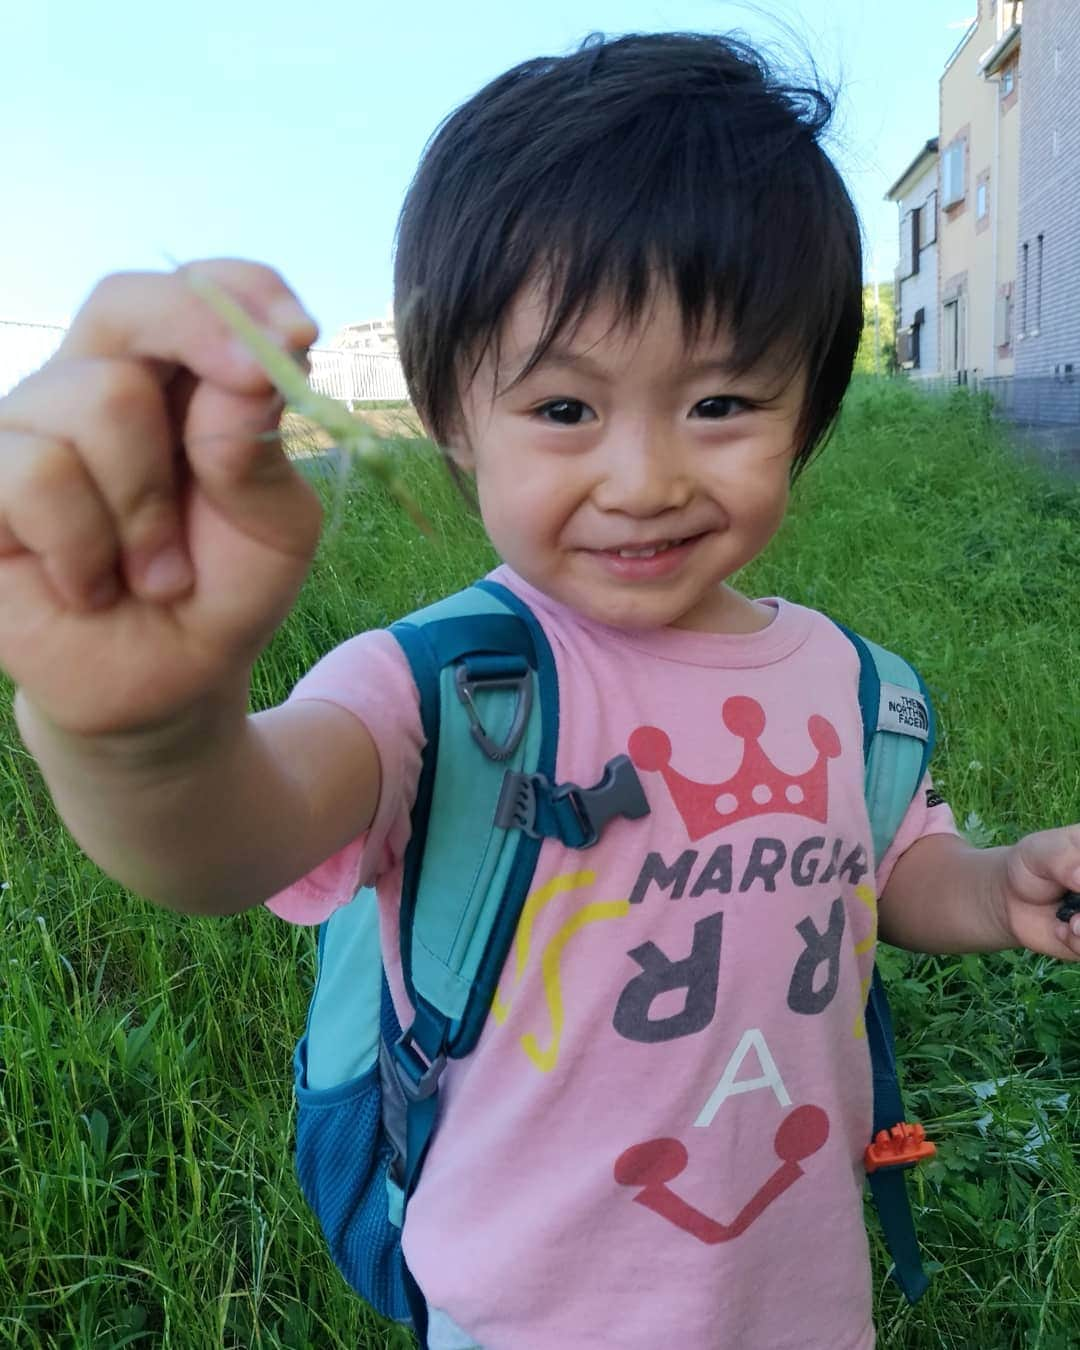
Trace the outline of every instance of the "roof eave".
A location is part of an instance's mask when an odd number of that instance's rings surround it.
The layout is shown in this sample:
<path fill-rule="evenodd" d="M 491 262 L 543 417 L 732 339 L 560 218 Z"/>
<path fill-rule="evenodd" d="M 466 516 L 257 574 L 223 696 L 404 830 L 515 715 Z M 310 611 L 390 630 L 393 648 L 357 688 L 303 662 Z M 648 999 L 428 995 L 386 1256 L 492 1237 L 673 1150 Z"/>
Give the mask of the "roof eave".
<path fill-rule="evenodd" d="M 908 180 L 924 169 L 925 162 L 937 157 L 939 148 L 939 138 L 935 137 L 928 140 L 912 161 L 885 194 L 884 201 L 896 201 L 902 194 L 899 190 Z"/>
<path fill-rule="evenodd" d="M 998 72 L 1007 59 L 1020 47 L 1022 27 L 1015 23 L 980 59 L 979 68 L 985 78 Z"/>

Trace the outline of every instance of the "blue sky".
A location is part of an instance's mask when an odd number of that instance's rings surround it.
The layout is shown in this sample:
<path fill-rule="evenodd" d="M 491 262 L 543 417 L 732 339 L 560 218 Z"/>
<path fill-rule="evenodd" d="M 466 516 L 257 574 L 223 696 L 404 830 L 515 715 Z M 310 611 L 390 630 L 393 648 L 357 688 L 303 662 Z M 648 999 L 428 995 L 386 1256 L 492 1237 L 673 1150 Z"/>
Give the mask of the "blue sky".
<path fill-rule="evenodd" d="M 937 128 L 938 79 L 975 8 L 975 0 L 761 0 L 755 9 L 721 0 L 458 0 L 317 0 L 187 0 L 176 6 L 73 0 L 31 0 L 6 11 L 0 85 L 4 194 L 0 223 L 0 318 L 65 323 L 97 279 L 110 270 L 163 268 L 169 257 L 246 256 L 274 264 L 287 278 L 329 335 L 346 322 L 383 315 L 391 300 L 391 252 L 396 215 L 421 149 L 439 120 L 496 73 L 529 56 L 569 50 L 590 30 L 741 29 L 757 39 L 779 40 L 762 11 L 781 16 L 796 36 L 779 39 L 796 60 L 803 42 L 827 80 L 840 82 L 842 92 L 830 148 L 856 199 L 880 280 L 890 279 L 896 259 L 896 213 L 882 195 Z"/>

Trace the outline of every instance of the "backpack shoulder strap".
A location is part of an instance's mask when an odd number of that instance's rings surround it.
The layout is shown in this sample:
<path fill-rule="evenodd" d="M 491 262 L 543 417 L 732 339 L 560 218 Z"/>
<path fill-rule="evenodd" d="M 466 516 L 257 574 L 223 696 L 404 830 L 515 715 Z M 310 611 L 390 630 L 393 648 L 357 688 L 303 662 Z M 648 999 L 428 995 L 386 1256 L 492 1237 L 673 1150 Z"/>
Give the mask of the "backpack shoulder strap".
<path fill-rule="evenodd" d="M 555 837 L 570 848 L 590 848 L 613 816 L 643 816 L 649 809 L 634 767 L 625 754 L 606 763 L 600 781 L 591 787 L 555 782 L 559 716 L 557 674 L 546 636 L 526 604 L 503 586 L 486 580 L 392 628 L 408 657 L 419 689 L 427 746 L 412 817 L 413 833 L 404 862 L 401 914 L 403 972 L 417 1018 L 400 1051 L 407 1061 L 412 1043 L 421 1052 L 413 1067 L 431 1066 L 440 1055 L 463 1056 L 473 1048 L 487 1016 L 532 878 L 543 837 Z"/>
<path fill-rule="evenodd" d="M 558 723 L 558 692 L 553 659 L 543 631 L 526 607 L 501 586 L 483 580 L 390 626 L 407 658 L 417 687 L 425 742 L 402 879 L 400 935 L 403 976 L 415 1018 L 392 1046 L 393 1067 L 405 1101 L 402 1206 L 406 1205 L 416 1186 L 436 1124 L 439 1080 L 448 1055 L 467 1054 L 479 1036 L 535 865 L 541 841 L 515 829 L 499 830 L 492 827 L 506 771 L 554 776 Z M 405 1266 L 404 1287 L 417 1335 L 426 1344 L 426 1302 Z"/>
<path fill-rule="evenodd" d="M 495 830 L 493 825 L 506 771 L 553 774 L 558 730 L 558 695 L 553 661 L 543 632 L 527 610 L 510 607 L 502 588 L 480 583 L 391 626 L 406 655 L 417 685 L 426 743 L 403 873 L 401 912 L 401 957 L 406 987 L 418 1019 L 407 1039 L 431 1065 L 439 1055 L 468 1053 L 478 1036 L 501 969 L 492 930 L 509 926 L 508 945 L 517 918 L 509 892 L 528 889 L 540 843 L 518 830 Z"/>
<path fill-rule="evenodd" d="M 876 860 L 880 862 L 900 825 L 927 768 L 935 744 L 936 726 L 930 697 L 918 672 L 899 656 L 837 624 L 856 648 L 860 660 L 859 695 L 866 769 L 865 786 Z"/>
<path fill-rule="evenodd" d="M 930 697 L 918 672 L 899 656 L 837 624 L 856 648 L 860 664 L 858 695 L 863 726 L 866 798 L 876 863 L 884 857 L 925 774 L 935 740 L 935 721 Z M 910 1304 L 916 1302 L 930 1285 L 920 1252 L 904 1178 L 907 1164 L 879 1167 L 867 1175 L 893 1266 L 891 1274 Z M 873 1137 L 900 1124 L 906 1118 L 900 1089 L 891 1015 L 881 975 L 875 965 L 864 1014 L 873 1076 Z"/>

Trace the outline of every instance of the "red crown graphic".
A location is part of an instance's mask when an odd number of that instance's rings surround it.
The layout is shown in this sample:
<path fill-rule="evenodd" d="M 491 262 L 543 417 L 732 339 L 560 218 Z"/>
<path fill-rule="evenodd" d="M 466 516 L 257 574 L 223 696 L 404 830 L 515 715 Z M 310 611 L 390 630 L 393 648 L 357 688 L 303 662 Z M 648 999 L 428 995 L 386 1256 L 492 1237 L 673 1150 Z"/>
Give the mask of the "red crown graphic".
<path fill-rule="evenodd" d="M 746 742 L 743 760 L 735 776 L 718 784 L 699 783 L 687 778 L 671 767 L 672 744 L 666 733 L 655 727 L 640 727 L 631 734 L 628 744 L 629 755 L 638 769 L 661 773 L 687 829 L 689 840 L 695 841 L 726 826 L 759 815 L 778 812 L 806 817 L 823 823 L 827 820 L 828 794 L 827 761 L 840 755 L 840 739 L 830 722 L 820 715 L 810 715 L 806 727 L 818 758 L 804 774 L 787 775 L 767 758 L 758 742 L 767 722 L 760 703 L 746 696 L 732 696 L 725 701 L 720 712 L 727 729 Z"/>

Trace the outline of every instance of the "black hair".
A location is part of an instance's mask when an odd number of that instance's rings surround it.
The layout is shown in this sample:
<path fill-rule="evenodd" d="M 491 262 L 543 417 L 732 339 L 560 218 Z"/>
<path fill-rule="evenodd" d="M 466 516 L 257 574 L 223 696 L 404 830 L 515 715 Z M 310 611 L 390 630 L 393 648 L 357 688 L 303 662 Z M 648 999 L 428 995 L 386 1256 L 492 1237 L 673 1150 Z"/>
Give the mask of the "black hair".
<path fill-rule="evenodd" d="M 833 114 L 833 102 L 813 79 L 801 84 L 780 83 L 756 48 L 727 35 L 663 33 L 589 39 L 571 55 L 530 59 L 497 78 L 447 118 L 427 145 L 399 216 L 395 265 L 395 317 L 402 363 L 415 407 L 438 442 L 449 443 L 460 416 L 462 390 L 498 337 L 509 307 L 525 285 L 542 277 L 549 290 L 546 328 L 520 379 L 599 297 L 612 299 L 620 318 L 634 324 L 645 312 L 658 279 L 673 288 L 688 339 L 723 326 L 733 337 L 733 365 L 743 373 L 767 358 L 808 377 L 792 477 L 828 437 L 848 384 L 862 326 L 862 258 L 858 217 L 839 174 L 818 142 Z"/>

